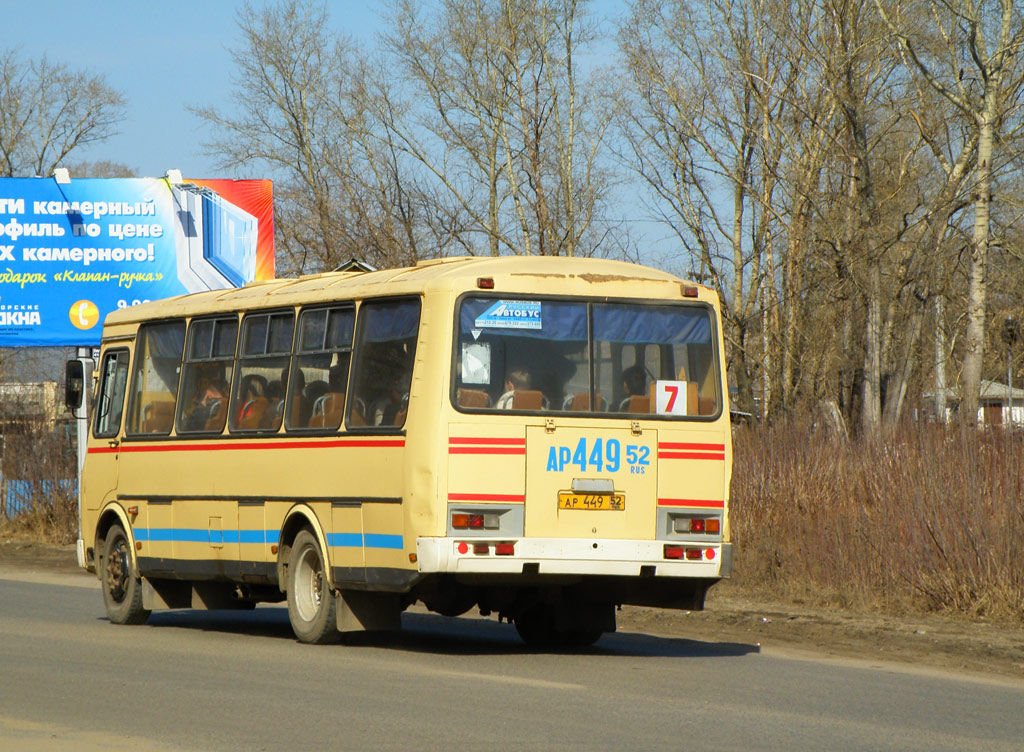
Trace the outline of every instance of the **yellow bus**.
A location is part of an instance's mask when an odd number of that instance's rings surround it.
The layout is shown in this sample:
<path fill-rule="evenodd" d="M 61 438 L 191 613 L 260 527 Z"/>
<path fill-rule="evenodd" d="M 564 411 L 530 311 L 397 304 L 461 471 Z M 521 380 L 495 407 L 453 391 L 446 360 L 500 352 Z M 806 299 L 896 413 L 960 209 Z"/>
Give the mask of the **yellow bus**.
<path fill-rule="evenodd" d="M 732 571 L 728 499 L 732 454 L 719 305 L 714 291 L 651 268 L 607 260 L 521 257 L 437 259 L 400 269 L 320 274 L 150 302 L 111 313 L 105 321 L 82 478 L 80 564 L 98 575 L 108 616 L 114 623 L 142 623 L 155 608 L 250 608 L 259 602 L 287 602 L 290 622 L 299 641 L 332 642 L 345 632 L 398 628 L 402 610 L 419 601 L 430 611 L 456 616 L 475 608 L 511 622 L 528 645 L 586 645 L 615 628 L 615 610 L 621 603 L 700 610 L 709 587 Z"/>

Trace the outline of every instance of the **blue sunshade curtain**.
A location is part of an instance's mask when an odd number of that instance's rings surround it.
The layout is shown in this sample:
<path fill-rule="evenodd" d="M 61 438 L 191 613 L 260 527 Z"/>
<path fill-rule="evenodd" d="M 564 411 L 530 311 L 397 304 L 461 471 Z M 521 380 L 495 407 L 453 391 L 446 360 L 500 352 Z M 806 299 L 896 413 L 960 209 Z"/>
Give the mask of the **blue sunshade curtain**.
<path fill-rule="evenodd" d="M 595 340 L 626 343 L 685 344 L 697 343 L 706 344 L 711 342 L 711 325 L 708 313 L 703 309 L 672 306 L 655 306 L 600 304 L 594 306 Z"/>
<path fill-rule="evenodd" d="M 381 342 L 414 338 L 418 330 L 420 307 L 418 301 L 402 301 L 390 303 L 368 303 L 363 306 L 363 313 L 365 320 L 365 341 L 374 342 Z"/>
<path fill-rule="evenodd" d="M 491 334 L 559 341 L 587 341 L 587 312 L 585 304 L 540 300 L 540 322 L 536 328 L 522 328 L 516 325 L 510 320 L 507 325 L 498 324 L 478 327 L 477 322 L 502 301 L 491 298 L 470 298 L 463 301 L 460 313 L 460 330 L 464 334 L 474 329 Z"/>
<path fill-rule="evenodd" d="M 681 344 L 696 343 L 707 344 L 711 342 L 711 320 L 706 310 L 690 307 L 612 304 L 594 304 L 594 340 L 627 343 Z M 559 341 L 587 341 L 587 313 L 585 304 L 544 300 L 540 302 L 540 328 L 523 328 L 511 325 L 477 326 L 478 322 L 501 301 L 495 299 L 471 298 L 464 300 L 460 314 L 460 328 L 463 333 L 476 329 L 487 333 Z"/>

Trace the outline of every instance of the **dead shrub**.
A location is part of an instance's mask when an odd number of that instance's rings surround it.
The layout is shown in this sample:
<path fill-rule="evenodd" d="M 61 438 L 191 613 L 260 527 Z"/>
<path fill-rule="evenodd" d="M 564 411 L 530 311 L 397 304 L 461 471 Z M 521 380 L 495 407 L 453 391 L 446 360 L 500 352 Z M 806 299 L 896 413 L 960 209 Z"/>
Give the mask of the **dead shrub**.
<path fill-rule="evenodd" d="M 76 483 L 77 469 L 74 442 L 67 433 L 27 422 L 5 433 L 3 451 L 3 513 L 0 518 L 6 537 L 23 537 L 51 543 L 71 543 L 76 541 L 78 530 L 77 488 Z"/>
<path fill-rule="evenodd" d="M 808 423 L 792 421 L 738 431 L 734 439 L 735 462 L 731 498 L 731 521 L 736 548 L 736 584 L 787 598 L 898 612 L 943 611 L 1024 622 L 1024 549 L 1019 542 L 1024 520 L 1024 436 L 1009 431 L 964 431 L 931 425 L 909 426 L 883 440 L 849 440 Z"/>

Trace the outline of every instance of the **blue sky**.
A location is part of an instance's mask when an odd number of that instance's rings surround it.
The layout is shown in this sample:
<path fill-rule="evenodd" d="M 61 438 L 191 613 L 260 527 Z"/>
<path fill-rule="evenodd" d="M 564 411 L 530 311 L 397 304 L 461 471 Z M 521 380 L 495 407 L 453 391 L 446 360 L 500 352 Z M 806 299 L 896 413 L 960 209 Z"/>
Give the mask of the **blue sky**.
<path fill-rule="evenodd" d="M 170 168 L 179 168 L 186 177 L 229 177 L 215 168 L 215 159 L 202 153 L 202 122 L 188 111 L 188 105 L 215 106 L 225 102 L 231 90 L 233 70 L 229 49 L 238 45 L 236 11 L 242 4 L 220 0 L 140 0 L 95 0 L 91 2 L 60 0 L 0 0 L 0 48 L 20 47 L 25 58 L 37 58 L 45 53 L 52 62 L 63 62 L 73 68 L 104 75 L 108 83 L 127 98 L 128 116 L 112 139 L 76 154 L 70 161 L 114 160 L 138 171 L 139 176 L 161 176 Z M 377 14 L 381 4 L 370 0 L 336 0 L 328 3 L 332 28 L 369 45 L 382 26 Z M 622 11 L 623 0 L 596 0 L 593 10 L 600 13 Z"/>
<path fill-rule="evenodd" d="M 172 2 L 108 0 L 89 2 L 58 0 L 0 0 L 0 48 L 19 47 L 26 58 L 37 58 L 44 54 L 53 62 L 67 63 L 72 68 L 100 74 L 127 98 L 128 116 L 112 139 L 77 155 L 70 161 L 107 159 L 135 168 L 140 176 L 162 176 L 167 169 L 178 168 L 186 177 L 221 177 L 212 158 L 202 154 L 202 123 L 186 109 L 188 105 L 218 105 L 230 94 L 233 66 L 228 49 L 237 45 L 236 3 L 219 0 L 176 0 Z M 332 27 L 369 43 L 380 26 L 372 2 L 331 2 Z"/>
<path fill-rule="evenodd" d="M 0 17 L 8 21 L 0 27 L 0 50 L 19 46 L 24 57 L 35 59 L 45 54 L 53 62 L 105 76 L 108 84 L 122 93 L 127 100 L 127 117 L 111 139 L 76 153 L 67 162 L 107 160 L 129 166 L 137 176 L 162 177 L 168 169 L 179 169 L 186 178 L 263 177 L 259 174 L 234 175 L 216 168 L 216 158 L 203 153 L 205 124 L 187 109 L 189 105 L 223 107 L 229 103 L 234 67 L 229 51 L 239 45 L 236 14 L 242 3 L 223 0 L 133 0 L 96 0 L 89 2 L 62 0 L 0 0 Z M 663 255 L 676 256 L 678 245 L 668 229 L 650 221 L 646 211 L 637 205 L 636 190 L 622 192 L 622 216 L 628 218 L 645 263 L 663 266 Z M 370 47 L 384 26 L 377 15 L 384 4 L 375 0 L 327 0 L 332 30 L 345 34 Z M 592 0 L 592 19 L 604 23 L 606 32 L 614 30 L 609 21 L 625 13 L 628 0 Z M 253 0 L 256 8 L 268 4 L 262 0 Z"/>

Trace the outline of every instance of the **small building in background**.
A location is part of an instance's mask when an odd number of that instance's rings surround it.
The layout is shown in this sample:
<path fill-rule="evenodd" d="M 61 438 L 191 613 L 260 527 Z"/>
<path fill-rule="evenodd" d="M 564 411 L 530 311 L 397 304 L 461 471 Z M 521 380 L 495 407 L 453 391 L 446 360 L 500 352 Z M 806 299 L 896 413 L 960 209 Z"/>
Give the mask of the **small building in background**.
<path fill-rule="evenodd" d="M 982 379 L 979 393 L 978 424 L 986 426 L 1007 426 L 1024 428 L 1024 389 L 1009 386 L 1003 383 Z M 945 422 L 950 422 L 956 414 L 959 407 L 960 400 L 959 389 L 947 388 L 945 392 L 947 406 L 945 415 L 940 417 Z M 934 415 L 934 406 L 935 392 L 926 392 L 923 396 L 925 414 Z"/>

